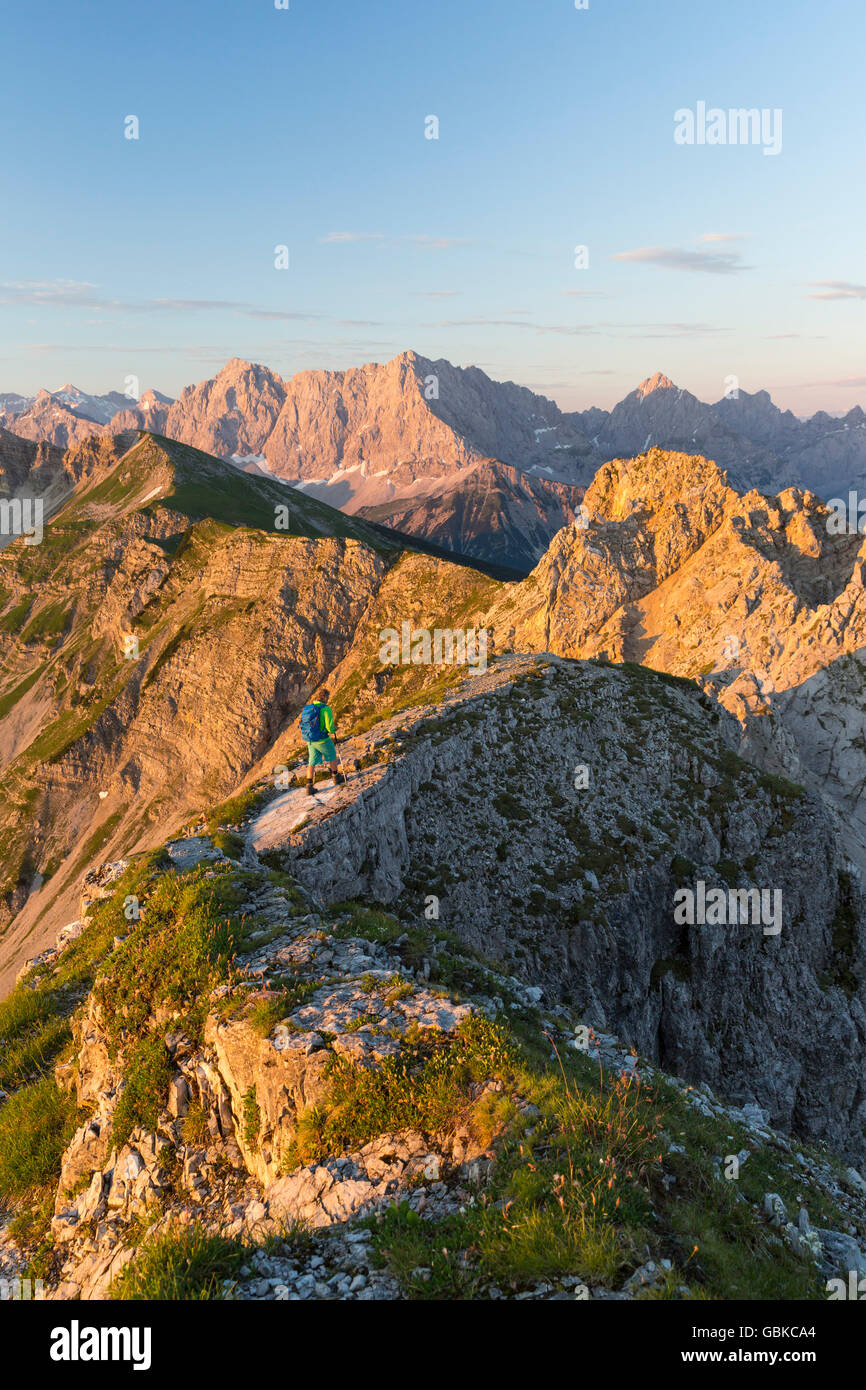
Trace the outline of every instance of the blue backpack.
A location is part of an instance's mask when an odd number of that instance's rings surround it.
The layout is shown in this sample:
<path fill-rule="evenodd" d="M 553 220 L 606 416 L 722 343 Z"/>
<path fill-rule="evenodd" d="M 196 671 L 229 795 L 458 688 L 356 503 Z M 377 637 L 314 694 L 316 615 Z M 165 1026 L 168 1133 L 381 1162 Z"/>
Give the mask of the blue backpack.
<path fill-rule="evenodd" d="M 308 742 L 317 742 L 322 740 L 325 736 L 321 728 L 320 713 L 322 706 L 318 704 L 308 704 L 303 708 L 300 718 L 300 725 L 302 737 Z"/>

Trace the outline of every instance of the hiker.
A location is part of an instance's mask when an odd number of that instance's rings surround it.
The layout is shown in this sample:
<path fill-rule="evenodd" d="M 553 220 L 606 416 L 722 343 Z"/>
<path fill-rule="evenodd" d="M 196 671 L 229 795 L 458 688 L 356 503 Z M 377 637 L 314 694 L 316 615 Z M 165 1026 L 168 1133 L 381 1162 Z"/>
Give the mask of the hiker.
<path fill-rule="evenodd" d="M 305 705 L 300 717 L 301 733 L 308 746 L 307 795 L 315 795 L 314 780 L 314 768 L 320 764 L 327 763 L 332 773 L 335 786 L 345 782 L 345 778 L 337 769 L 337 754 L 333 738 L 335 731 L 335 721 L 333 712 L 329 704 L 330 692 L 326 687 L 320 691 L 321 698 Z"/>

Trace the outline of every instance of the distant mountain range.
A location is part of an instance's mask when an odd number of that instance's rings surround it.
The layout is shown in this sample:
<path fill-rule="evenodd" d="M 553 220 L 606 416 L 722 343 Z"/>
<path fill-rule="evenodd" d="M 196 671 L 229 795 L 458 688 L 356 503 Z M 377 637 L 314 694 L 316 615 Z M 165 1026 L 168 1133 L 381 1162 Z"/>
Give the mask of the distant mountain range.
<path fill-rule="evenodd" d="M 591 437 L 591 443 L 605 461 L 618 457 L 634 457 L 652 447 L 703 454 L 728 471 L 731 481 L 741 489 L 755 488 L 774 494 L 787 486 L 802 486 L 826 499 L 866 481 L 866 414 L 858 405 L 840 419 L 821 411 L 804 421 L 774 405 L 766 390 L 752 394 L 742 390 L 711 405 L 703 402 L 659 373 L 643 382 L 608 414 L 593 409 L 575 417 Z"/>
<path fill-rule="evenodd" d="M 633 458 L 654 446 L 707 456 L 726 469 L 734 486 L 773 494 L 797 484 L 826 499 L 866 485 L 866 415 L 858 405 L 841 419 L 821 412 L 804 421 L 777 408 L 764 390 L 706 404 L 659 373 L 645 380 L 609 412 L 596 408 L 566 414 L 553 402 L 511 382 L 497 383 L 476 367 L 460 368 L 407 351 L 384 365 L 374 364 L 341 372 L 303 371 L 286 381 L 266 367 L 233 358 L 215 377 L 184 389 L 177 401 L 151 390 L 136 401 L 117 392 L 91 397 L 70 384 L 55 392 L 41 391 L 33 398 L 0 394 L 0 427 L 23 439 L 67 449 L 90 437 L 143 429 L 198 447 L 247 471 L 266 473 L 349 513 L 358 513 L 464 553 L 527 569 L 536 562 L 557 530 L 577 516 L 584 491 L 602 463 L 617 457 Z M 9 467 L 0 435 L 0 469 Z"/>
<path fill-rule="evenodd" d="M 23 397 L 14 393 L 0 393 L 0 425 L 22 437 L 34 441 L 46 441 L 58 447 L 66 447 L 96 433 L 115 433 L 119 430 L 111 425 L 117 416 L 132 404 L 145 410 L 152 404 L 170 404 L 172 399 L 154 391 L 145 392 L 139 401 L 122 393 L 113 391 L 103 395 L 91 395 L 68 383 L 55 392 L 41 390 L 33 397 Z"/>

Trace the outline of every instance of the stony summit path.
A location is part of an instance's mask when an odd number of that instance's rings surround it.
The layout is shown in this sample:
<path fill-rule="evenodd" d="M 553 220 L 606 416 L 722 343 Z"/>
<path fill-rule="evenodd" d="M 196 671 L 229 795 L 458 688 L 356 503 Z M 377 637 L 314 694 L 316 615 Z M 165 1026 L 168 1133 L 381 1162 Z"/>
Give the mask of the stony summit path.
<path fill-rule="evenodd" d="M 457 1003 L 427 984 L 427 960 L 409 968 L 400 957 L 401 938 L 386 945 L 347 931 L 352 918 L 291 901 L 266 870 L 227 864 L 205 836 L 192 836 L 168 846 L 176 873 L 201 865 L 206 875 L 244 872 L 245 896 L 240 908 L 257 922 L 236 990 L 254 1000 L 268 998 L 275 982 L 288 972 L 311 987 L 306 998 L 263 1038 L 242 1019 L 209 1017 L 204 1046 L 194 1047 L 178 1032 L 165 1034 L 177 1069 L 155 1133 L 135 1129 L 121 1151 L 103 1152 L 116 1094 L 97 1088 L 106 1082 L 106 1055 L 96 1013 L 88 1016 L 79 1053 L 79 1086 L 95 1083 L 96 1114 L 79 1129 L 65 1153 L 51 1233 L 63 1254 L 61 1277 L 46 1292 L 51 1299 L 100 1298 L 140 1246 L 181 1223 L 246 1240 L 251 1249 L 238 1278 L 226 1283 L 225 1296 L 247 1300 L 395 1300 L 405 1296 L 394 1275 L 381 1267 L 368 1218 L 401 1201 L 426 1220 L 438 1220 L 483 1199 L 493 1157 L 464 1128 L 432 1140 L 412 1129 L 380 1135 L 357 1150 L 281 1172 L 280 1125 L 286 1122 L 285 1097 L 294 1087 L 314 1099 L 325 1057 L 336 1053 L 365 1068 L 397 1053 L 408 1030 L 450 1035 L 475 1010 L 497 1017 L 507 990 L 525 1005 L 537 1004 L 539 991 L 489 973 L 490 993 Z M 843 1180 L 831 1164 L 805 1157 L 788 1139 L 769 1128 L 766 1114 L 754 1105 L 738 1109 L 718 1101 L 711 1090 L 668 1077 L 700 1115 L 743 1124 L 751 1138 L 741 1160 L 768 1145 L 789 1154 L 792 1169 L 850 1213 L 850 1233 L 866 1215 L 866 1183 L 853 1168 Z M 832 1268 L 866 1269 L 866 1256 L 848 1231 L 815 1230 L 805 1210 L 790 1214 L 778 1194 L 766 1194 L 764 1217 L 791 1248 Z M 531 1299 L 630 1299 L 667 1277 L 669 1261 L 656 1262 L 648 1258 L 618 1289 L 583 1284 L 576 1277 L 532 1281 L 518 1292 L 490 1281 L 480 1297 Z M 629 1075 L 637 1058 L 612 1036 L 594 1033 L 593 1045 L 600 1067 Z M 258 1077 L 257 1098 L 270 1141 L 260 1148 L 240 1123 L 249 1076 Z M 184 1120 L 195 1103 L 208 1115 L 209 1138 L 198 1145 L 184 1137 Z M 566 1045 L 575 1020 L 559 1005 L 540 1025 Z M 24 1262 L 5 1228 L 0 1234 L 0 1272 L 15 1272 Z M 300 1224 L 308 1231 L 303 1241 L 288 1233 Z M 66 935 L 58 944 L 56 961 L 73 938 Z M 664 1075 L 644 1063 L 645 1080 Z M 420 1266 L 412 1275 L 423 1281 L 431 1273 Z M 534 1107 L 514 1096 L 529 1118 Z"/>

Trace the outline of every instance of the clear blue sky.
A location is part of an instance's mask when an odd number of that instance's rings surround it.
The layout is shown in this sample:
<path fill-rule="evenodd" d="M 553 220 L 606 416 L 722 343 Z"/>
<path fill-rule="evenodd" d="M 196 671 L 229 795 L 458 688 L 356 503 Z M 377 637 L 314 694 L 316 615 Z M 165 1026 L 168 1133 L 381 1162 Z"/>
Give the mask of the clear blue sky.
<path fill-rule="evenodd" d="M 801 413 L 866 403 L 864 221 L 864 8 L 847 0 L 644 0 L 592 0 L 583 12 L 570 0 L 294 0 L 282 11 L 270 0 L 149 0 L 147 5 L 42 0 L 4 8 L 0 233 L 0 390 L 31 391 L 72 381 L 89 391 L 121 390 L 129 375 L 172 394 L 236 356 L 266 363 L 285 376 L 307 367 L 339 368 L 388 358 L 407 347 L 529 385 L 570 408 L 611 403 L 657 368 L 706 399 L 719 399 L 728 375 Z M 708 106 L 782 109 L 782 153 L 767 157 L 758 145 L 676 145 L 674 112 Z M 274 247 L 289 246 L 290 269 L 274 269 Z M 589 269 L 574 268 L 574 246 L 589 246 Z M 127 115 L 140 119 L 140 140 L 123 138 Z M 439 117 L 439 140 L 424 139 L 428 115 Z"/>

